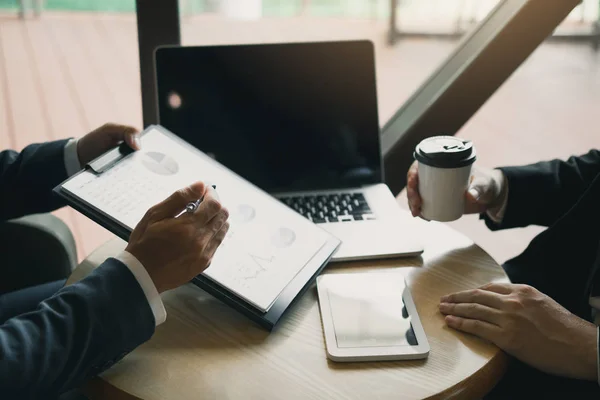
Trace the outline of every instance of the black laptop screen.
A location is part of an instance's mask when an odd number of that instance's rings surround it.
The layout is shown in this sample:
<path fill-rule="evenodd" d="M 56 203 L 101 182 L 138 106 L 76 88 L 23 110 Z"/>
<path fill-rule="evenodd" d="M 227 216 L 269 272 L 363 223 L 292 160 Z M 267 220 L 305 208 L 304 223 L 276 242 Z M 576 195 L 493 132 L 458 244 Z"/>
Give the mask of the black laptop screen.
<path fill-rule="evenodd" d="M 345 187 L 382 181 L 374 57 L 372 43 L 365 41 L 338 42 L 163 48 L 157 50 L 156 59 L 160 124 L 256 185 L 270 192 Z"/>

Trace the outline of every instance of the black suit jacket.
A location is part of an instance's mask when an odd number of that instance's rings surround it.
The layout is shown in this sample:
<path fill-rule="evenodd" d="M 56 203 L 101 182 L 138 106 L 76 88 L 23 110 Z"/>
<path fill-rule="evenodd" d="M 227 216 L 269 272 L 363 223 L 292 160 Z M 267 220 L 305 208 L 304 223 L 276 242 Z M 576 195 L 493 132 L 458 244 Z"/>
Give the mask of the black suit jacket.
<path fill-rule="evenodd" d="M 36 310 L 9 320 L 0 326 L 0 399 L 55 398 L 61 393 L 78 386 L 87 379 L 108 368 L 130 351 L 151 337 L 154 332 L 155 322 L 151 309 L 139 284 L 126 266 L 114 259 L 108 259 L 89 276 L 75 284 L 64 288 L 51 298 L 41 303 Z M 65 140 L 29 146 L 20 153 L 9 151 L 0 152 L 0 221 L 32 213 L 52 211 L 63 204 L 52 195 L 52 188 L 65 179 L 64 152 Z M 0 262 L 0 279 L 11 279 L 3 276 Z"/>
<path fill-rule="evenodd" d="M 505 263 L 504 267 L 512 282 L 530 284 L 552 297 L 572 312 L 591 321 L 591 310 L 588 299 L 591 288 L 600 286 L 598 269 L 600 264 L 600 151 L 593 150 L 583 156 L 570 158 L 566 161 L 558 160 L 547 161 L 525 166 L 501 168 L 507 178 L 509 191 L 506 212 L 501 224 L 496 224 L 484 215 L 488 227 L 493 230 L 539 225 L 549 227 L 535 237 L 523 253 Z"/>

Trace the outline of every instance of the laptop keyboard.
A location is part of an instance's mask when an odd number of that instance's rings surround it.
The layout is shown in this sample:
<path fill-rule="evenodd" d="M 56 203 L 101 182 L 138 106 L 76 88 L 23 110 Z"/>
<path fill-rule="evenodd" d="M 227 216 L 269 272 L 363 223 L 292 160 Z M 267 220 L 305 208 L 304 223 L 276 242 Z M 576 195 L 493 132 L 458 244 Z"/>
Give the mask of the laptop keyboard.
<path fill-rule="evenodd" d="M 362 193 L 336 193 L 335 194 L 288 196 L 278 198 L 288 206 L 315 223 L 349 222 L 352 221 L 373 220 L 375 217 Z"/>

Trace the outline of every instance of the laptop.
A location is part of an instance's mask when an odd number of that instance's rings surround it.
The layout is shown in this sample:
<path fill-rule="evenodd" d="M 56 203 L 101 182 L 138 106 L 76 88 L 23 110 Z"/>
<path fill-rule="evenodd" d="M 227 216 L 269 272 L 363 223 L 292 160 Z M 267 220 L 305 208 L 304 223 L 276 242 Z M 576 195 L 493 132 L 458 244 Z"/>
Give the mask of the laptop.
<path fill-rule="evenodd" d="M 412 215 L 400 208 L 389 188 L 383 182 L 384 176 L 377 103 L 374 48 L 370 41 L 336 41 L 303 43 L 160 47 L 155 53 L 159 123 L 185 140 L 339 238 L 343 242 L 331 261 L 363 260 L 418 255 L 424 250 L 414 235 Z"/>

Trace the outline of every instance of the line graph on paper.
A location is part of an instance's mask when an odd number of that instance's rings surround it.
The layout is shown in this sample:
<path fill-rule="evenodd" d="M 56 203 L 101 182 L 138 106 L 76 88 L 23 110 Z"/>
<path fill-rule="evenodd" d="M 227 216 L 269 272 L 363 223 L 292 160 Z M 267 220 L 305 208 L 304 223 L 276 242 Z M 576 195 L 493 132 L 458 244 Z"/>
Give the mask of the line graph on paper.
<path fill-rule="evenodd" d="M 240 278 L 245 280 L 249 280 L 258 278 L 262 274 L 268 271 L 271 267 L 275 257 L 273 256 L 267 258 L 252 254 L 248 254 L 248 256 L 254 263 L 244 264 L 243 267 L 239 269 L 240 274 Z"/>
<path fill-rule="evenodd" d="M 244 281 L 255 281 L 267 274 L 277 274 L 277 271 L 273 271 L 277 264 L 277 255 L 280 251 L 293 245 L 297 236 L 294 231 L 287 228 L 282 227 L 277 229 L 269 236 L 270 244 L 265 245 L 264 240 L 260 245 L 256 243 L 252 244 L 247 242 L 244 245 L 247 251 L 247 255 L 239 254 L 241 249 L 239 245 L 235 246 L 237 252 L 236 261 L 229 266 L 235 273 L 235 280 L 244 282 L 243 286 L 249 288 L 253 283 Z M 224 241 L 221 246 L 221 251 L 230 251 L 225 249 L 232 248 L 231 242 L 235 241 L 236 233 L 235 229 L 229 231 Z M 230 258 L 233 255 L 229 254 Z"/>
<path fill-rule="evenodd" d="M 268 310 L 281 293 L 309 261 L 324 240 L 319 235 L 309 234 L 301 225 L 287 224 L 287 220 L 277 217 L 272 209 L 257 207 L 253 202 L 229 203 L 226 188 L 219 180 L 222 201 L 230 211 L 230 227 L 226 237 L 217 250 L 210 266 L 203 274 L 220 284 L 258 308 L 264 311 Z M 249 200 L 248 196 L 243 200 Z"/>
<path fill-rule="evenodd" d="M 208 272 L 212 272 L 210 276 L 220 281 L 226 280 L 228 286 L 239 294 L 248 297 L 254 297 L 253 294 L 261 294 L 269 284 L 276 283 L 279 279 L 277 260 L 276 256 L 271 256 L 267 257 L 255 254 L 247 253 L 248 254 L 227 255 L 226 265 L 221 261 L 218 268 Z"/>
<path fill-rule="evenodd" d="M 267 310 L 272 302 L 306 262 L 303 256 L 303 245 L 299 250 L 294 250 L 297 240 L 297 235 L 295 231 L 289 228 L 267 223 L 257 224 L 247 223 L 257 216 L 249 209 L 245 207 L 241 213 L 243 218 L 236 218 L 235 211 L 233 216 L 228 234 L 215 254 L 211 266 L 204 272 L 207 276 L 226 286 L 261 309 Z M 294 255 L 301 255 L 297 259 Z"/>

